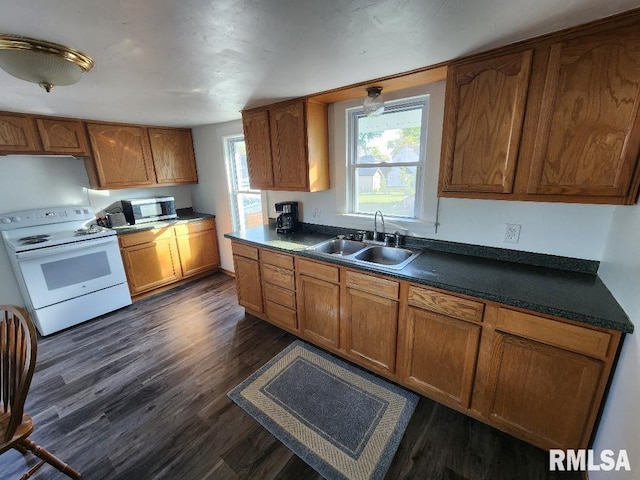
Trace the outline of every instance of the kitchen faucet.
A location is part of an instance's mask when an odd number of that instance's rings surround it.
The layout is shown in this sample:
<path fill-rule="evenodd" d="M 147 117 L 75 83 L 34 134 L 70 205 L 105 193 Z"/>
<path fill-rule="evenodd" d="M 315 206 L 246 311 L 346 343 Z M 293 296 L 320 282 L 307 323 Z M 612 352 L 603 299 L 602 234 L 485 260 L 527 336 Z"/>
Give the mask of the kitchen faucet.
<path fill-rule="evenodd" d="M 374 241 L 378 241 L 377 219 L 379 213 L 382 223 L 382 232 L 384 235 L 385 229 L 385 224 L 383 215 L 381 211 L 377 210 L 375 213 L 374 218 Z"/>

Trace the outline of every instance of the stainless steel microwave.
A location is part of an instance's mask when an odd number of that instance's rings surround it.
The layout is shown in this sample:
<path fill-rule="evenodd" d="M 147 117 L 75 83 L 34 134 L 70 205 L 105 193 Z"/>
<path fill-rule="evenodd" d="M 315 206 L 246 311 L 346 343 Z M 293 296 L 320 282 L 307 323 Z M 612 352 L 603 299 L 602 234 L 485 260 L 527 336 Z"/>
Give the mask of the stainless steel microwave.
<path fill-rule="evenodd" d="M 177 218 L 175 206 L 175 197 L 167 196 L 163 197 L 141 198 L 121 201 L 122 206 L 122 210 L 128 223 L 132 225 L 143 223 Z"/>

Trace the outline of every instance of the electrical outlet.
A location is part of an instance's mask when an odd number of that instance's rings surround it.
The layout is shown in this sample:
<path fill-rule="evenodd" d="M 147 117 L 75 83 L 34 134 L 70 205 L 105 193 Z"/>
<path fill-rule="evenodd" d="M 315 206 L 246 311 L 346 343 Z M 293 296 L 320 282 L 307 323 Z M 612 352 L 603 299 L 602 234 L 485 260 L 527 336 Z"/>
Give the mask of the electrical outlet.
<path fill-rule="evenodd" d="M 518 243 L 521 229 L 521 225 L 517 224 L 508 224 L 507 222 L 506 227 L 504 239 L 504 242 L 514 243 Z"/>
<path fill-rule="evenodd" d="M 314 208 L 312 211 L 312 217 L 315 219 L 320 219 L 321 217 L 321 213 L 322 213 L 320 208 Z"/>

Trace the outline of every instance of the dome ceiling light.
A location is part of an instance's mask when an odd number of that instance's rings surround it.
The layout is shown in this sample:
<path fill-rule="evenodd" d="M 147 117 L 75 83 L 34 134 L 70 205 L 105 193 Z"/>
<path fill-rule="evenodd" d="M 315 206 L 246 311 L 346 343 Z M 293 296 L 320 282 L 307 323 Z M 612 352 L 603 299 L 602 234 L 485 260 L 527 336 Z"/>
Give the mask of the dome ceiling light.
<path fill-rule="evenodd" d="M 83 75 L 94 66 L 94 62 L 89 56 L 68 47 L 54 43 L 10 34 L 0 34 L 0 67 L 8 73 L 17 78 L 38 84 L 49 93 L 56 86 L 65 86 L 77 83 Z"/>
<path fill-rule="evenodd" d="M 366 116 L 377 116 L 381 115 L 384 111 L 384 100 L 382 96 L 382 87 L 376 86 L 366 88 L 367 93 L 367 97 L 365 99 L 363 104 L 364 112 Z"/>

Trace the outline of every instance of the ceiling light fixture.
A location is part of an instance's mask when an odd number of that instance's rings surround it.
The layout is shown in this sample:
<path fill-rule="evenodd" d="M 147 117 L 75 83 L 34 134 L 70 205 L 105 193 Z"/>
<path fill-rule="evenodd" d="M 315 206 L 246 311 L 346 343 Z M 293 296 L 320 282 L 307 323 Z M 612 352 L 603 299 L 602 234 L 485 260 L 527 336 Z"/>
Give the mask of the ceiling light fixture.
<path fill-rule="evenodd" d="M 0 67 L 8 73 L 20 79 L 38 84 L 49 93 L 56 86 L 64 86 L 73 84 L 79 81 L 83 74 L 90 70 L 94 65 L 94 61 L 88 56 L 80 52 L 65 46 L 50 42 L 9 34 L 0 34 Z"/>
<path fill-rule="evenodd" d="M 381 93 L 383 88 L 378 86 L 367 87 L 367 96 L 364 101 L 363 105 L 365 116 L 377 116 L 381 115 L 384 111 L 384 100 Z"/>

